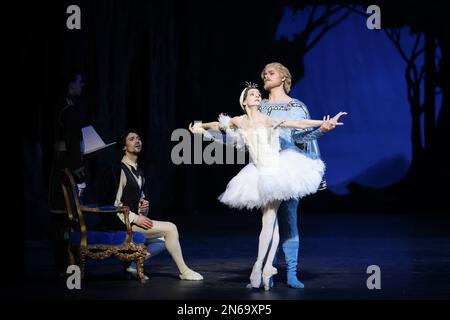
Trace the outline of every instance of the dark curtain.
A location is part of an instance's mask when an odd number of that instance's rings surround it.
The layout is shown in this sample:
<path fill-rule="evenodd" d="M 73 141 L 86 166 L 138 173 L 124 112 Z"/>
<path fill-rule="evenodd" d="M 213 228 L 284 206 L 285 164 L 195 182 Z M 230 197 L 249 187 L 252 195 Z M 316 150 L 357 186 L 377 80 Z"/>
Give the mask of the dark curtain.
<path fill-rule="evenodd" d="M 40 227 L 30 227 L 47 224 L 48 218 L 46 202 L 50 166 L 53 150 L 53 135 L 55 114 L 65 90 L 64 72 L 76 68 L 83 68 L 86 83 L 81 101 L 83 125 L 93 125 L 106 143 L 117 140 L 126 128 L 135 128 L 142 134 L 144 147 L 140 162 L 146 173 L 153 217 L 159 218 L 169 215 L 192 214 L 202 210 L 223 210 L 216 200 L 228 180 L 241 166 L 173 165 L 171 159 L 171 149 L 177 142 L 171 142 L 171 133 L 177 128 L 187 128 L 188 123 L 195 120 L 213 121 L 221 111 L 234 115 L 240 114 L 238 97 L 245 81 L 259 82 L 259 71 L 266 62 L 267 52 L 283 10 L 282 2 L 263 7 L 256 2 L 238 5 L 227 2 L 190 3 L 171 1 L 153 1 L 88 0 L 35 3 L 21 17 L 32 28 L 22 27 L 20 41 L 20 84 L 28 89 L 19 99 L 28 109 L 23 121 L 22 153 L 25 165 L 23 181 L 25 220 L 28 227 L 26 234 L 31 237 L 40 236 Z M 95 201 L 95 183 L 105 165 L 120 159 L 120 155 L 113 147 L 87 158 L 92 198 Z M 67 30 L 66 25 L 66 8 L 74 3 L 81 8 L 81 30 Z M 273 12 L 270 18 L 263 19 L 262 12 Z M 33 183 L 28 182 L 33 175 Z"/>
<path fill-rule="evenodd" d="M 294 7 L 304 5 L 288 1 L 274 1 L 270 3 L 251 1 L 240 3 L 225 1 L 195 2 L 124 0 L 89 0 L 26 3 L 26 11 L 18 1 L 16 32 L 14 46 L 19 47 L 19 67 L 18 76 L 20 93 L 16 97 L 18 117 L 22 135 L 21 152 L 22 162 L 21 191 L 24 195 L 24 221 L 27 237 L 39 237 L 48 221 L 46 203 L 48 180 L 53 147 L 54 118 L 66 85 L 62 80 L 63 73 L 72 68 L 83 67 L 86 83 L 81 104 L 84 125 L 93 125 L 106 143 L 115 141 L 126 128 L 134 127 L 142 134 L 144 148 L 140 163 L 146 173 L 153 219 L 174 215 L 214 214 L 218 210 L 227 210 L 215 200 L 242 165 L 174 165 L 171 160 L 171 151 L 176 142 L 171 142 L 171 133 L 178 128 L 185 128 L 194 120 L 213 121 L 221 111 L 235 116 L 241 113 L 238 98 L 245 81 L 261 82 L 259 75 L 262 67 L 274 59 L 292 67 L 297 62 L 284 59 L 296 56 L 298 50 L 288 55 L 282 52 L 274 56 L 275 36 L 287 2 Z M 448 49 L 447 32 L 437 34 L 442 49 L 441 72 L 439 76 L 443 97 L 435 134 L 437 144 L 443 146 L 448 125 L 448 96 Z M 95 183 L 106 165 L 121 158 L 113 147 L 88 158 L 88 162 L 92 201 L 95 201 Z M 66 8 L 73 3 L 81 7 L 81 30 L 67 30 L 66 25 Z M 444 168 L 446 158 L 439 152 L 436 156 Z M 348 205 L 356 208 L 353 197 Z M 299 60 L 305 52 L 298 52 Z M 326 199 L 321 204 L 332 203 Z M 331 211 L 341 206 L 331 206 Z M 446 150 L 437 146 L 435 150 Z"/>

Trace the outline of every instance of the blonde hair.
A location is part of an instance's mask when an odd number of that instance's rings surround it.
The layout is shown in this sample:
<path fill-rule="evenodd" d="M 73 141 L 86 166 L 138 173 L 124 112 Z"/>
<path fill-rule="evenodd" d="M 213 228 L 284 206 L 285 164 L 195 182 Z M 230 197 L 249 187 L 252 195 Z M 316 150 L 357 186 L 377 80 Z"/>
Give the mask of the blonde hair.
<path fill-rule="evenodd" d="M 261 76 L 262 80 L 264 80 L 264 72 L 265 72 L 267 68 L 273 67 L 285 77 L 285 81 L 283 81 L 283 87 L 287 95 L 290 92 L 292 83 L 292 77 L 290 72 L 285 66 L 280 63 L 276 62 L 274 62 L 266 65 L 263 70 L 262 69 Z"/>

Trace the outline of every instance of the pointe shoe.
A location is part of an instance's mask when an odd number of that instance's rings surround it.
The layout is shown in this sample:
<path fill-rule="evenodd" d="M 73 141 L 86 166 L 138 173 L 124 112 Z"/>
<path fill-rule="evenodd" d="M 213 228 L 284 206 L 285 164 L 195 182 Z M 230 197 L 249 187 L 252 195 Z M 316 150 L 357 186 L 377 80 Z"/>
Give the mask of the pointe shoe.
<path fill-rule="evenodd" d="M 183 273 L 179 275 L 180 279 L 183 280 L 195 281 L 199 281 L 204 279 L 202 275 L 190 269 L 188 269 Z"/>
<path fill-rule="evenodd" d="M 266 291 L 270 290 L 271 286 L 271 284 L 270 286 L 272 276 L 277 274 L 278 273 L 276 268 L 274 267 L 270 267 L 270 269 L 266 270 L 263 271 L 262 278 L 265 292 Z"/>
<path fill-rule="evenodd" d="M 252 288 L 259 288 L 261 287 L 262 277 L 262 263 L 260 263 L 256 262 L 253 267 L 252 272 L 250 276 L 250 283 Z"/>
<path fill-rule="evenodd" d="M 273 278 L 274 277 L 270 278 L 269 285 L 270 285 L 270 289 L 273 288 L 274 285 Z M 246 284 L 245 288 L 248 289 L 253 289 L 252 285 L 250 284 L 252 283 L 247 283 L 249 284 Z M 259 288 L 262 288 L 263 287 L 262 280 L 261 278 L 261 283 Z"/>

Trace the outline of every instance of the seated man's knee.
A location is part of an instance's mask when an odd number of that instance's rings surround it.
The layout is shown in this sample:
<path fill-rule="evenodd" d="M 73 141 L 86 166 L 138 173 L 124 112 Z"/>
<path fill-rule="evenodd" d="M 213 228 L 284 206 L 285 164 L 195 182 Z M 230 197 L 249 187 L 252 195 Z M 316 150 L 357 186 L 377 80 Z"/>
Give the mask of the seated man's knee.
<path fill-rule="evenodd" d="M 170 233 L 178 235 L 178 231 L 177 227 L 174 223 L 170 222 L 168 222 L 168 226 L 167 231 Z"/>

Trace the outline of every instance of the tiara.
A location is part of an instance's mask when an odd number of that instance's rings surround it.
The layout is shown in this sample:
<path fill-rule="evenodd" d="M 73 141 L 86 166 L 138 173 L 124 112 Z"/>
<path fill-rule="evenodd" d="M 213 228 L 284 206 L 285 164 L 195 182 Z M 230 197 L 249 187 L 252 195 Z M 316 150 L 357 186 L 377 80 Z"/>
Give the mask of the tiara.
<path fill-rule="evenodd" d="M 246 88 L 251 89 L 256 88 L 254 89 L 258 88 L 258 85 L 255 83 L 249 82 L 245 82 Z"/>

